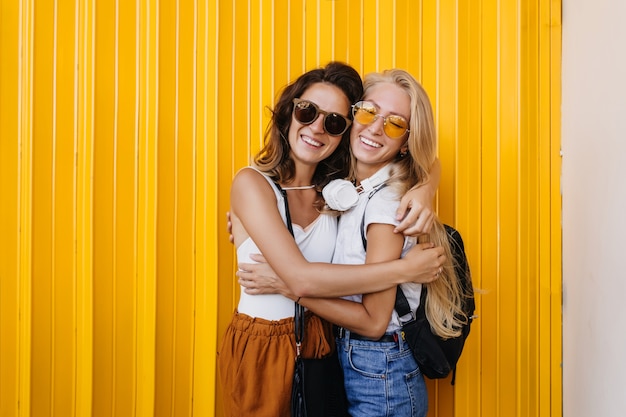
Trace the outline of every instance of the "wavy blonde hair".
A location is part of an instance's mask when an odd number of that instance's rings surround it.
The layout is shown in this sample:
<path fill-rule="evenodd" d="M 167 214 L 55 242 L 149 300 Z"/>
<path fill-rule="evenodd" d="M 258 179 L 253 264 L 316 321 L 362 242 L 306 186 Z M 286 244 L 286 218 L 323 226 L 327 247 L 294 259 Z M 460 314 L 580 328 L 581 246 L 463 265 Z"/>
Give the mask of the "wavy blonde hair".
<path fill-rule="evenodd" d="M 388 184 L 403 194 L 412 187 L 421 185 L 428 181 L 428 173 L 436 158 L 437 138 L 432 107 L 427 93 L 411 74 L 401 69 L 392 69 L 377 73 L 368 74 L 364 80 L 364 96 L 366 97 L 370 88 L 382 83 L 395 84 L 407 93 L 411 101 L 409 132 L 407 140 L 408 151 L 406 155 L 399 154 L 394 162 L 391 178 Z M 451 250 L 449 238 L 444 225 L 436 218 L 430 234 L 420 236 L 420 243 L 429 241 L 444 248 L 447 260 L 439 279 L 424 285 L 427 289 L 425 312 L 433 332 L 444 339 L 460 336 L 462 327 L 469 320 L 463 310 L 463 306 L 465 294 L 455 270 L 455 261 Z M 356 165 L 353 157 L 351 167 Z M 352 170 L 351 177 L 355 174 Z"/>
<path fill-rule="evenodd" d="M 437 335 L 444 339 L 457 337 L 461 335 L 462 326 L 468 323 L 468 318 L 463 309 L 465 298 L 470 296 L 461 285 L 461 277 L 457 277 L 457 264 L 450 246 L 450 238 L 442 223 L 437 218 L 430 233 L 419 238 L 419 242 L 431 242 L 444 248 L 446 257 L 440 277 L 431 283 L 423 284 L 427 289 L 425 308 L 425 313 L 432 330 Z"/>

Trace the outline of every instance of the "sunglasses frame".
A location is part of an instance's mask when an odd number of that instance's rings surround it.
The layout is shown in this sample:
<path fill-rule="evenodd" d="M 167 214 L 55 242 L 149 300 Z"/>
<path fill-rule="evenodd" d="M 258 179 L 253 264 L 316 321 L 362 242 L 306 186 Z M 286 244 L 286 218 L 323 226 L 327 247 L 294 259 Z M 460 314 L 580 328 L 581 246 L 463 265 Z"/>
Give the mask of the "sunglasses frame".
<path fill-rule="evenodd" d="M 293 116 L 297 122 L 303 125 L 309 125 L 315 122 L 318 118 L 321 113 L 324 117 L 322 125 L 324 130 L 328 135 L 333 136 L 341 136 L 348 130 L 352 123 L 352 120 L 345 116 L 339 113 L 335 112 L 328 112 L 321 109 L 319 107 L 317 104 L 309 100 L 297 98 L 294 98 L 293 101 L 294 106 L 292 112 Z M 299 103 L 307 103 L 312 106 L 315 110 L 315 114 L 313 119 L 309 122 L 304 122 L 300 121 L 296 115 L 296 109 Z M 346 125 L 341 133 L 334 134 L 328 131 L 326 125 L 329 116 L 333 116 L 331 115 L 339 116 L 345 121 Z"/>
<path fill-rule="evenodd" d="M 354 120 L 358 123 L 364 126 L 368 126 L 374 123 L 378 118 L 382 118 L 383 122 L 383 130 L 387 136 L 391 139 L 398 139 L 402 138 L 405 134 L 410 132 L 409 126 L 409 122 L 403 116 L 395 114 L 384 116 L 379 113 L 372 113 L 364 109 L 364 107 L 360 104 L 365 103 L 370 103 L 373 109 L 377 110 L 378 112 L 378 108 L 372 103 L 366 100 L 362 100 L 352 105 L 352 115 Z M 405 131 L 398 136 L 391 136 L 387 131 L 388 127 L 387 120 L 390 117 L 396 117 L 401 119 L 405 121 L 407 126 L 405 129 Z M 360 110 L 368 113 L 374 116 L 373 120 L 369 123 L 362 123 L 357 120 L 357 114 Z"/>

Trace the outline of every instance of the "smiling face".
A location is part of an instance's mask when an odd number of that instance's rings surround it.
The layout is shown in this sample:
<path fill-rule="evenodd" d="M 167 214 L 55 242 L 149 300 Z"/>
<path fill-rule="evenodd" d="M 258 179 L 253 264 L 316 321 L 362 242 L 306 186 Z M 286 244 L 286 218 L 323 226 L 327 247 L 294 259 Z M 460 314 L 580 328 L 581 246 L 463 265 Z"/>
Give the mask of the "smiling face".
<path fill-rule="evenodd" d="M 324 130 L 324 114 L 320 112 L 313 122 L 305 125 L 298 122 L 292 112 L 292 121 L 289 129 L 288 136 L 292 156 L 294 161 L 312 165 L 317 165 L 321 161 L 329 157 L 339 146 L 342 136 L 331 136 Z M 328 113 L 337 113 L 348 117 L 351 104 L 345 94 L 336 86 L 325 83 L 316 83 L 307 89 L 299 98 L 314 103 L 321 110 Z"/>
<path fill-rule="evenodd" d="M 398 86 L 392 83 L 385 82 L 374 85 L 366 92 L 364 100 L 373 103 L 377 108 L 377 112 L 381 117 L 377 117 L 373 123 L 368 125 L 363 125 L 355 121 L 352 126 L 350 137 L 350 144 L 352 152 L 356 160 L 356 173 L 358 181 L 372 175 L 381 168 L 395 159 L 399 152 L 406 152 L 408 132 L 396 139 L 389 138 L 384 131 L 384 122 L 383 118 L 393 114 L 401 116 L 410 122 L 411 110 L 411 100 L 408 94 Z"/>

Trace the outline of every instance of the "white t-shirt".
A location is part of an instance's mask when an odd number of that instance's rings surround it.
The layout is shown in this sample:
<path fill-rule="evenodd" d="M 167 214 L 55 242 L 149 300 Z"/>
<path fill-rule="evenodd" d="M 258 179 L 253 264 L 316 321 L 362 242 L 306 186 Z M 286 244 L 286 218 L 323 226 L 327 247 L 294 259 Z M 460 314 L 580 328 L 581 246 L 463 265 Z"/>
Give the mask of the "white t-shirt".
<path fill-rule="evenodd" d="M 367 228 L 371 223 L 398 225 L 399 223 L 396 219 L 396 211 L 399 205 L 400 197 L 392 187 L 388 186 L 376 187 L 374 191 L 360 193 L 356 206 L 342 213 L 339 222 L 336 244 L 332 262 L 336 264 L 365 264 L 366 252 L 363 245 L 361 231 L 364 230 L 367 240 Z M 409 283 L 400 285 L 413 311 L 419 304 L 422 284 Z M 397 314 L 394 308 L 390 322 L 387 328 L 387 332 L 398 330 L 401 326 Z M 408 236 L 404 241 L 401 257 L 411 248 L 415 245 L 416 239 Z M 361 294 L 344 297 L 346 299 L 361 302 L 362 298 Z"/>

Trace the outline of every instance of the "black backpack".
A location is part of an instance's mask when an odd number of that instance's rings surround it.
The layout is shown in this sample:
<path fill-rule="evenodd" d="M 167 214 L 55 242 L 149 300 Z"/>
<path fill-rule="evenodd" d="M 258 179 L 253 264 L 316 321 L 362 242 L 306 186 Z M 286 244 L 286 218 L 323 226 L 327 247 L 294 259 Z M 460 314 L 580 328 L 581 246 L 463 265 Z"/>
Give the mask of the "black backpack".
<path fill-rule="evenodd" d="M 471 325 L 474 318 L 475 305 L 474 294 L 469 267 L 464 249 L 464 245 L 460 233 L 449 225 L 444 225 L 449 241 L 454 260 L 454 264 L 456 275 L 460 282 L 461 291 L 463 295 L 463 311 L 467 319 L 461 330 L 461 335 L 455 338 L 443 339 L 433 333 L 425 313 L 425 304 L 427 292 L 427 285 L 422 286 L 419 306 L 413 316 L 408 303 L 400 287 L 397 287 L 396 301 L 395 308 L 401 318 L 411 314 L 411 320 L 402 323 L 402 329 L 404 338 L 411 348 L 422 373 L 430 379 L 446 378 L 452 370 L 453 376 L 451 381 L 454 385 L 456 372 L 456 365 L 460 357 L 466 340 L 470 332 Z"/>
<path fill-rule="evenodd" d="M 447 377 L 452 371 L 453 375 L 451 385 L 455 383 L 456 366 L 469 333 L 474 316 L 475 306 L 474 293 L 471 276 L 462 238 L 459 232 L 451 226 L 443 224 L 449 240 L 456 275 L 460 282 L 460 286 L 463 297 L 463 311 L 466 317 L 466 321 L 461 330 L 461 335 L 455 338 L 443 339 L 433 333 L 425 313 L 425 304 L 427 292 L 427 285 L 423 285 L 420 298 L 420 303 L 413 315 L 408 302 L 400 286 L 397 287 L 395 309 L 401 320 L 403 337 L 410 347 L 422 373 L 430 379 L 439 379 Z M 364 248 L 367 249 L 367 242 L 365 238 L 364 215 L 361 224 L 361 235 Z M 368 199 L 383 186 L 376 189 L 369 194 Z M 409 321 L 402 321 L 402 317 L 409 317 Z"/>

